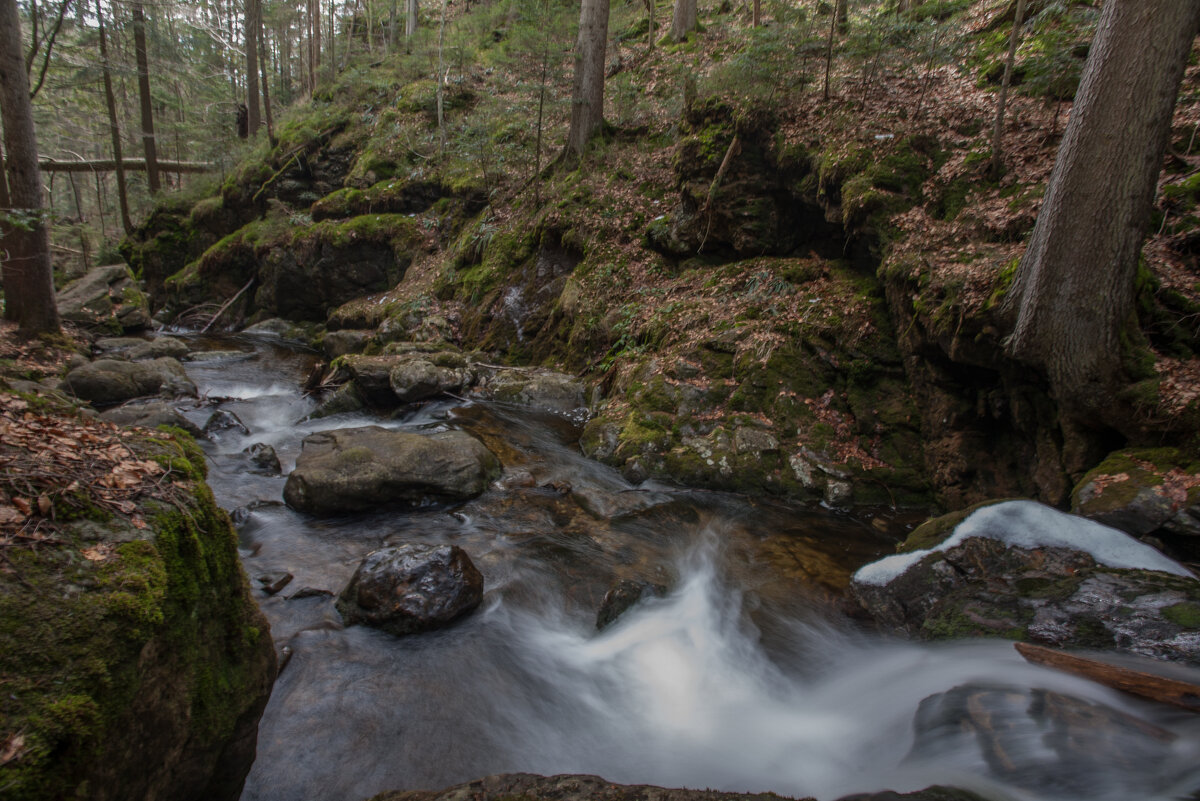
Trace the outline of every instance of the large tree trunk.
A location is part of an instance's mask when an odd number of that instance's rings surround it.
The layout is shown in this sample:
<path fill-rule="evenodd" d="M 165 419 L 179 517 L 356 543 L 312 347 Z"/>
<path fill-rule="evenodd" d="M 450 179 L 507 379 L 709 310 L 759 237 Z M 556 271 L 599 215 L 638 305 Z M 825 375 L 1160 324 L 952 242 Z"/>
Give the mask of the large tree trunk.
<path fill-rule="evenodd" d="M 109 63 L 106 31 L 103 20 L 103 14 L 100 0 L 96 0 L 96 7 L 104 89 L 109 121 L 118 192 L 118 197 L 123 229 L 127 235 L 133 230 L 129 212 L 127 190 L 123 162 L 121 138 L 116 109 L 116 102 L 112 84 L 111 72 Z"/>
<path fill-rule="evenodd" d="M 697 11 L 697 0 L 675 0 L 673 9 L 672 22 L 670 33 L 671 41 L 680 42 L 684 41 L 689 33 L 696 31 L 698 26 Z"/>
<path fill-rule="evenodd" d="M 30 334 L 58 331 L 60 326 L 52 278 L 48 233 L 43 212 L 43 200 L 28 77 L 23 59 L 19 16 L 15 0 L 0 0 L 0 112 L 2 116 L 8 198 L 6 205 L 22 218 L 20 225 L 9 225 L 3 232 L 3 282 L 5 294 L 6 318 L 17 321 L 21 333 Z"/>
<path fill-rule="evenodd" d="M 418 24 L 418 0 L 405 0 L 405 53 L 411 53 L 412 39 L 416 32 Z"/>
<path fill-rule="evenodd" d="M 152 193 L 157 193 L 160 188 L 160 180 L 157 165 L 157 154 L 154 127 L 154 123 L 145 32 L 145 23 L 142 2 L 135 2 L 132 6 L 132 15 L 134 31 L 136 61 L 137 65 L 143 146 L 146 160 L 148 189 Z"/>
<path fill-rule="evenodd" d="M 259 95 L 258 34 L 261 12 L 259 0 L 245 0 L 244 37 L 246 61 L 246 96 L 248 132 L 251 137 L 255 136 L 261 124 L 261 117 Z"/>
<path fill-rule="evenodd" d="M 590 139 L 601 127 L 603 120 L 603 104 L 608 21 L 610 5 L 608 0 L 583 0 L 582 4 L 578 37 L 576 45 L 571 118 L 566 152 L 577 157 L 582 156 Z"/>
<path fill-rule="evenodd" d="M 1116 404 L 1115 391 L 1122 379 L 1121 332 L 1131 322 L 1134 282 L 1140 250 L 1149 218 L 1176 97 L 1190 48 L 1200 24 L 1200 0 L 1109 0 L 1104 7 L 1039 217 L 1003 308 L 1017 317 L 1008 345 L 1011 356 L 1044 371 L 1066 415 L 1077 420 L 1119 428 L 1130 422 Z"/>

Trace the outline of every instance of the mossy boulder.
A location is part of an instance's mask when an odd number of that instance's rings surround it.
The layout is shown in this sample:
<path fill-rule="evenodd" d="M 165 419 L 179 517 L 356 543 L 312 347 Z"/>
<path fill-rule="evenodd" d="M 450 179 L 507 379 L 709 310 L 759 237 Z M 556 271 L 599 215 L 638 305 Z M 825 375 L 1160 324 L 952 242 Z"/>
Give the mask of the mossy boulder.
<path fill-rule="evenodd" d="M 5 688 L 0 701 L 0 741 L 6 750 L 0 773 L 4 797 L 17 801 L 86 798 L 103 801 L 128 798 L 237 799 L 255 753 L 258 722 L 275 676 L 275 656 L 268 625 L 252 599 L 238 559 L 236 535 L 205 484 L 203 455 L 189 438 L 160 435 L 126 440 L 137 456 L 172 466 L 174 485 L 169 500 L 144 500 L 137 511 L 139 526 L 96 508 L 94 518 L 63 521 L 53 543 L 36 548 L 6 547 L 7 570 L 0 572 L 0 674 Z"/>
<path fill-rule="evenodd" d="M 1149 534 L 1162 529 L 1174 534 L 1200 536 L 1200 464 L 1187 459 L 1175 448 L 1131 449 L 1114 452 L 1081 479 L 1072 493 L 1072 512 L 1138 536 Z"/>
<path fill-rule="evenodd" d="M 195 396 L 197 390 L 187 375 L 181 363 L 173 358 L 164 357 L 140 362 L 133 362 L 110 359 L 101 359 L 81 365 L 67 373 L 60 388 L 81 399 L 98 404 L 115 404 L 142 397 L 158 395 L 173 397 L 182 395 Z"/>
<path fill-rule="evenodd" d="M 63 320 L 76 323 L 92 331 L 112 334 L 145 329 L 151 322 L 148 299 L 138 286 L 133 276 L 124 264 L 95 267 L 87 274 L 65 286 L 57 295 L 57 303 Z"/>
<path fill-rule="evenodd" d="M 499 461 L 481 442 L 465 432 L 455 430 L 424 434 L 388 430 L 376 425 L 317 433 L 305 438 L 302 451 L 284 489 L 284 499 L 293 508 L 316 514 L 333 514 L 350 511 L 364 511 L 392 504 L 416 505 L 431 501 L 462 501 L 479 495 L 500 472 Z"/>

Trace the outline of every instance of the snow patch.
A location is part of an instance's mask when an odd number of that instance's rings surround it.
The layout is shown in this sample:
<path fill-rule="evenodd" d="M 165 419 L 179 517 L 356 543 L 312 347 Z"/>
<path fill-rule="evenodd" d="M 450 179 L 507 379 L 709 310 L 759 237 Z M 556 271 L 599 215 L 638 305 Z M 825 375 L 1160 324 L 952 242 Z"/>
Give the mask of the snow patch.
<path fill-rule="evenodd" d="M 862 584 L 885 586 L 931 553 L 943 551 L 956 547 L 970 537 L 990 538 L 1014 547 L 1029 549 L 1043 547 L 1066 548 L 1090 554 L 1098 564 L 1118 568 L 1157 570 L 1185 577 L 1195 578 L 1187 568 L 1121 531 L 1085 518 L 1065 513 L 1033 501 L 1010 501 L 984 507 L 974 512 L 958 525 L 951 536 L 933 548 L 889 556 L 863 567 L 855 573 L 854 580 Z"/>

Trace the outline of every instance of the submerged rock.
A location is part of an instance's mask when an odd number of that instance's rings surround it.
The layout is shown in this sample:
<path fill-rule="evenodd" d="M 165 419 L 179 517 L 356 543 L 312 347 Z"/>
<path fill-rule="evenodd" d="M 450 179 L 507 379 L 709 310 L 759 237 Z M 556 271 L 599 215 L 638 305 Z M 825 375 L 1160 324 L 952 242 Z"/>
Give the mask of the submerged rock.
<path fill-rule="evenodd" d="M 662 585 L 623 579 L 616 582 L 605 595 L 597 615 L 596 630 L 603 630 L 617 621 L 619 617 L 646 597 L 661 597 L 667 594 L 667 588 Z"/>
<path fill-rule="evenodd" d="M 1200 582 L 1183 566 L 1118 531 L 1026 501 L 985 506 L 966 516 L 952 515 L 947 526 L 939 519 L 917 529 L 902 548 L 910 550 L 864 567 L 853 577 L 851 592 L 881 626 L 925 639 L 996 636 L 1068 646 L 1124 651 L 1200 665 Z"/>
<path fill-rule="evenodd" d="M 1084 798 L 1098 786 L 1124 788 L 1128 798 L 1164 791 L 1195 766 L 1174 751 L 1175 735 L 1139 718 L 1103 704 L 1043 689 L 986 685 L 964 685 L 922 700 L 914 722 L 915 740 L 911 757 L 931 761 L 962 759 L 962 751 L 979 753 L 996 779 L 1038 793 Z M 1147 777 L 1154 776 L 1161 782 L 1156 786 L 1146 786 Z"/>
<path fill-rule="evenodd" d="M 248 457 L 250 462 L 260 471 L 270 474 L 277 474 L 281 472 L 281 463 L 275 450 L 271 445 L 263 443 L 254 443 L 241 451 Z"/>
<path fill-rule="evenodd" d="M 161 394 L 170 397 L 196 395 L 196 388 L 177 359 L 164 357 L 142 362 L 132 362 L 109 359 L 100 359 L 80 366 L 68 372 L 62 383 L 61 388 L 81 399 L 101 404 L 115 404 L 136 398 Z"/>
<path fill-rule="evenodd" d="M 306 438 L 295 469 L 287 478 L 283 498 L 293 508 L 317 514 L 367 510 L 391 503 L 418 504 L 427 501 L 465 500 L 480 494 L 499 473 L 499 461 L 481 442 L 465 432 L 455 430 L 429 434 L 417 434 L 370 426 L 317 433 Z"/>
<path fill-rule="evenodd" d="M 372 552 L 363 560 L 349 584 L 339 596 L 336 605 L 347 626 L 362 623 L 399 635 L 430 631 L 445 626 L 476 608 L 483 598 L 483 578 L 466 553 L 460 547 L 448 545 L 435 546 L 411 543 Z"/>
<path fill-rule="evenodd" d="M 224 409 L 218 409 L 212 413 L 203 428 L 204 435 L 209 437 L 218 436 L 225 432 L 234 431 L 243 435 L 249 435 L 249 430 L 236 414 Z"/>

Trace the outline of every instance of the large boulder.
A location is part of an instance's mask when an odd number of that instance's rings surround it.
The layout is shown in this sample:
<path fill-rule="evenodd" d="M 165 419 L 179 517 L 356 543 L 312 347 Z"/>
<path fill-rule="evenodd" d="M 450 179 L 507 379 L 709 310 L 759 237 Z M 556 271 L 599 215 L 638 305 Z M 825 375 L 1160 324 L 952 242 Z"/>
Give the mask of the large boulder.
<path fill-rule="evenodd" d="M 194 437 L 202 436 L 202 430 L 179 412 L 172 404 L 162 401 L 154 401 L 146 403 L 132 403 L 104 411 L 99 415 L 103 419 L 122 426 L 154 429 L 163 426 L 175 427 L 186 431 Z"/>
<path fill-rule="evenodd" d="M 367 510 L 393 503 L 418 504 L 429 500 L 440 501 L 464 500 L 479 495 L 499 473 L 499 461 L 481 442 L 465 432 L 455 430 L 429 434 L 421 434 L 389 430 L 376 425 L 317 433 L 306 438 L 295 469 L 287 478 L 283 498 L 293 508 L 317 514 Z"/>
<path fill-rule="evenodd" d="M 96 506 L 71 506 L 69 492 L 55 498 L 60 511 L 52 537 L 35 548 L 5 546 L 5 570 L 0 571 L 0 673 L 4 684 L 0 741 L 0 797 L 30 801 L 79 798 L 107 801 L 122 799 L 178 799 L 182 801 L 235 801 L 255 755 L 258 723 L 275 678 L 275 654 L 268 624 L 251 596 L 238 558 L 236 533 L 204 482 L 204 456 L 192 441 L 157 435 L 121 438 L 141 471 L 157 462 L 172 467 L 166 496 L 154 500 L 145 491 L 119 513 Z M 112 436 L 97 423 L 90 433 L 99 438 Z"/>
<path fill-rule="evenodd" d="M 443 366 L 436 363 L 433 359 L 414 356 L 398 363 L 389 373 L 389 384 L 397 400 L 403 403 L 410 403 L 434 397 L 445 392 L 461 392 L 473 383 L 476 374 L 467 366 Z"/>
<path fill-rule="evenodd" d="M 371 552 L 362 562 L 348 585 L 339 596 L 336 605 L 347 625 L 362 623 L 382 629 L 396 635 L 403 635 L 434 630 L 445 626 L 475 609 L 483 598 L 483 578 L 466 553 L 460 547 L 449 545 L 436 546 L 411 543 Z"/>
<path fill-rule="evenodd" d="M 116 333 L 143 329 L 150 325 L 149 302 L 145 295 L 138 287 L 128 268 L 122 264 L 95 267 L 82 277 L 64 287 L 56 296 L 61 318 L 96 331 Z"/>
<path fill-rule="evenodd" d="M 197 391 L 178 359 L 164 357 L 147 361 L 135 362 L 111 359 L 99 359 L 71 370 L 63 380 L 61 388 L 81 399 L 100 404 L 115 404 L 141 397 L 160 395 L 171 397 L 196 395 Z"/>
<path fill-rule="evenodd" d="M 110 358 L 120 358 L 137 361 L 167 357 L 181 359 L 187 356 L 191 350 L 187 343 L 180 339 L 168 336 L 163 336 L 150 339 L 135 337 L 115 337 L 98 339 L 93 346 L 95 351 Z"/>
<path fill-rule="evenodd" d="M 482 393 L 490 399 L 557 413 L 582 415 L 586 414 L 585 390 L 583 382 L 572 376 L 547 370 L 499 370 L 489 377 L 481 389 Z"/>
<path fill-rule="evenodd" d="M 1014 501 L 985 506 L 967 514 L 936 520 L 916 530 L 906 544 L 909 550 L 863 567 L 854 576 L 850 591 L 881 626 L 924 639 L 995 636 L 1067 646 L 1123 651 L 1200 665 L 1200 583 L 1187 569 L 1120 531 L 1031 502 Z"/>

